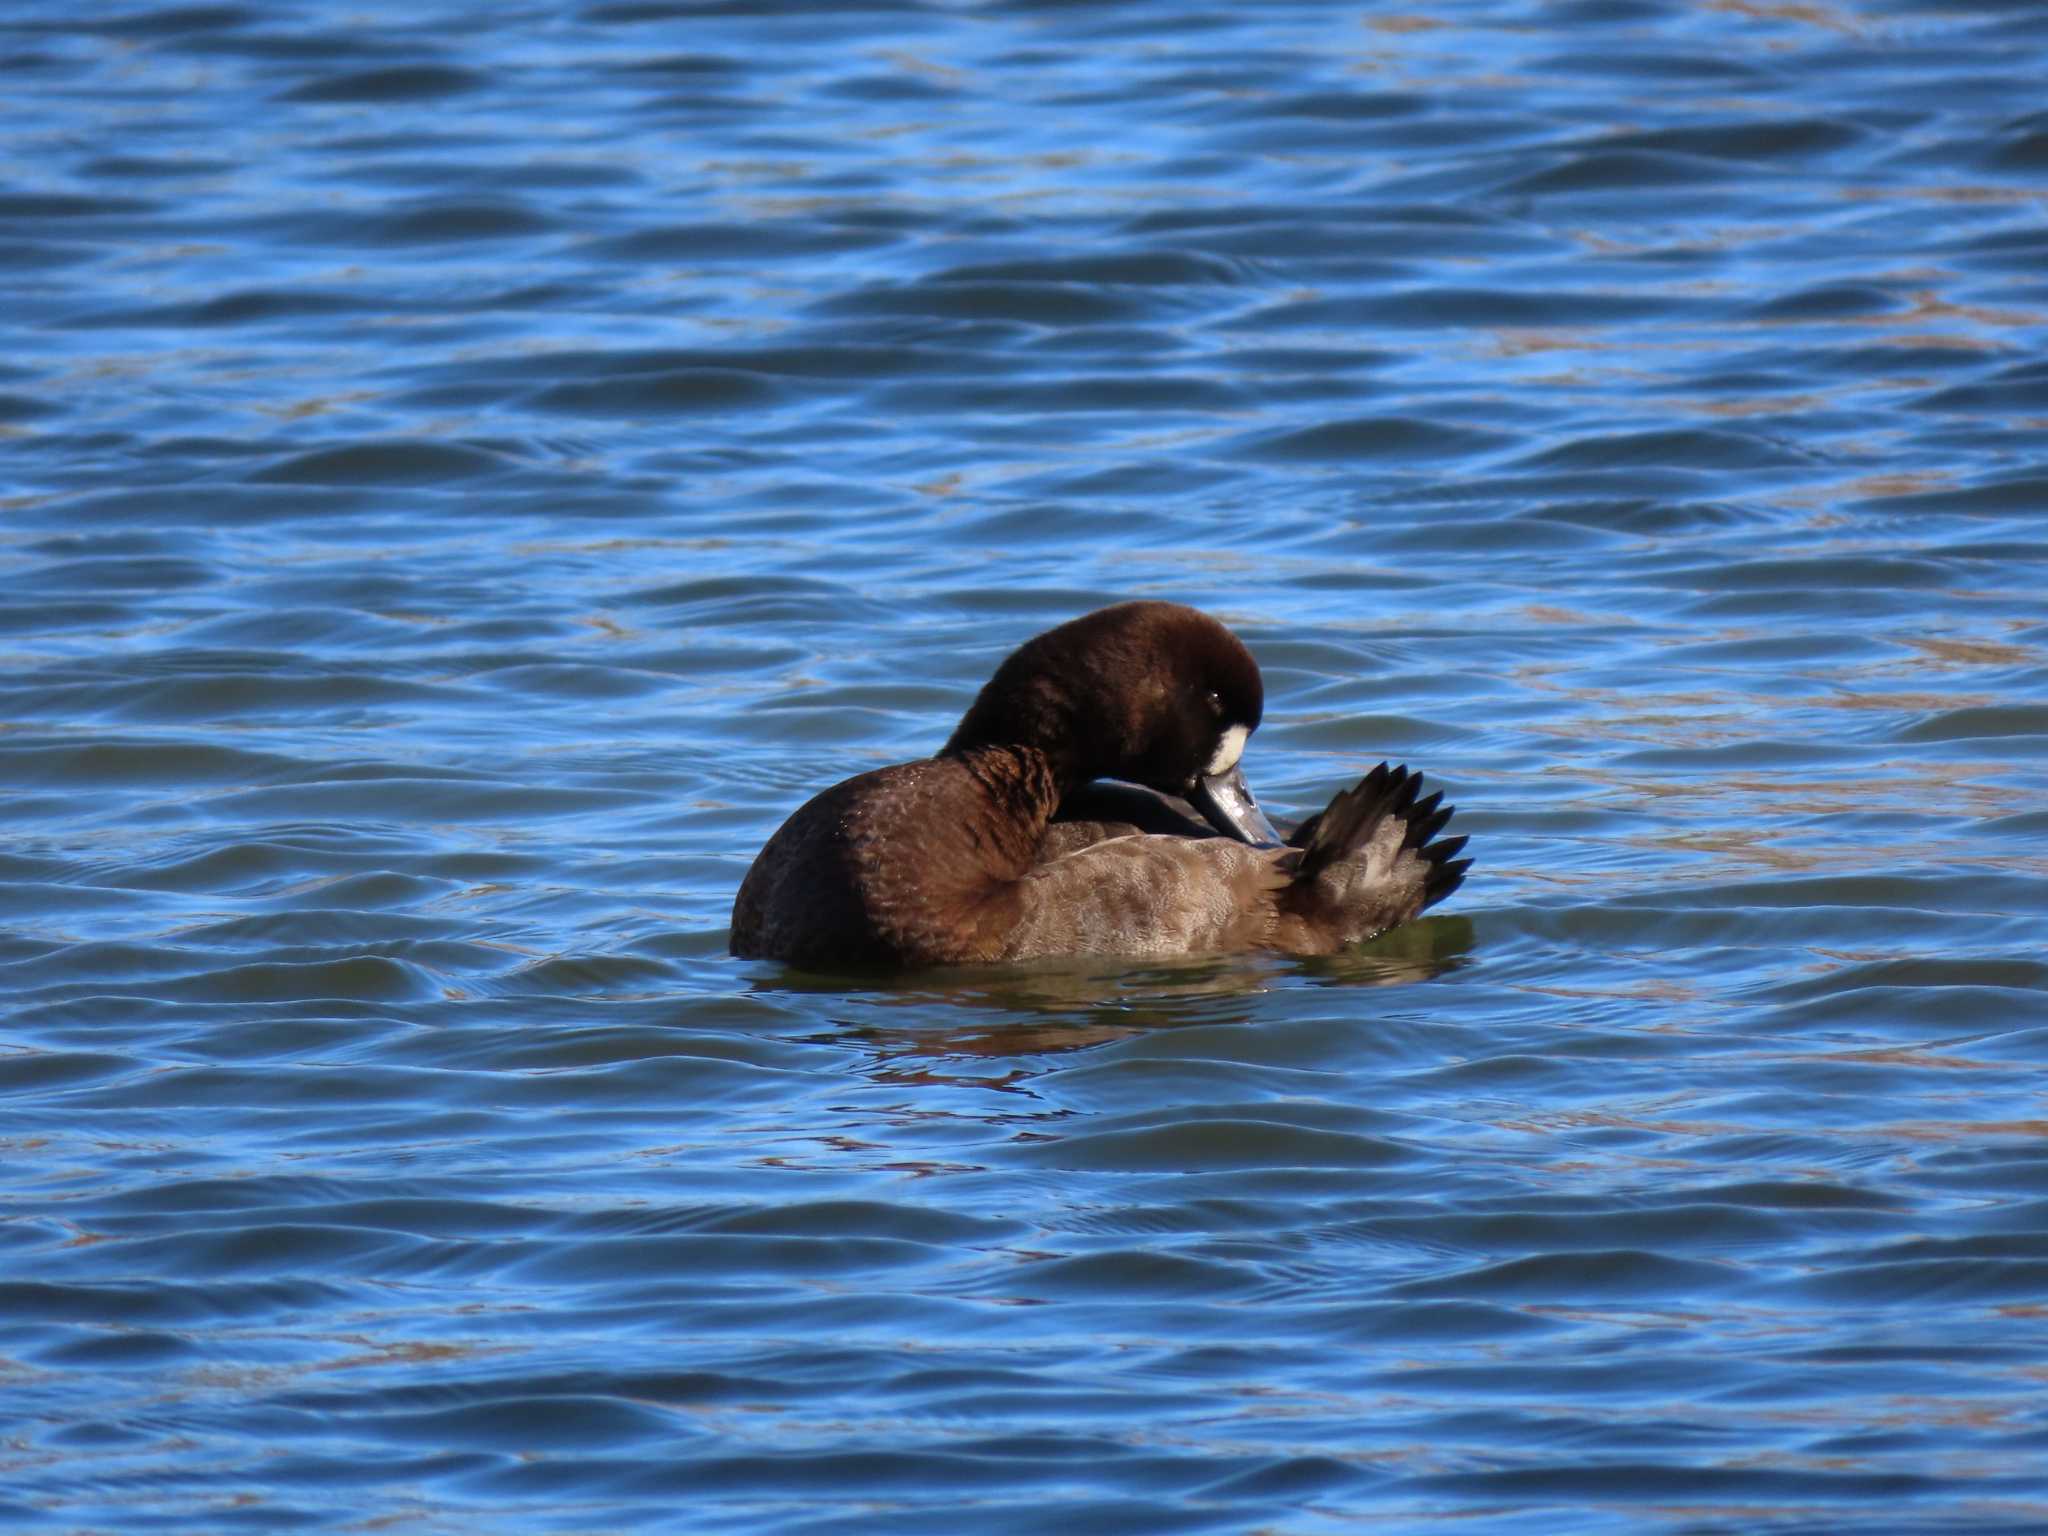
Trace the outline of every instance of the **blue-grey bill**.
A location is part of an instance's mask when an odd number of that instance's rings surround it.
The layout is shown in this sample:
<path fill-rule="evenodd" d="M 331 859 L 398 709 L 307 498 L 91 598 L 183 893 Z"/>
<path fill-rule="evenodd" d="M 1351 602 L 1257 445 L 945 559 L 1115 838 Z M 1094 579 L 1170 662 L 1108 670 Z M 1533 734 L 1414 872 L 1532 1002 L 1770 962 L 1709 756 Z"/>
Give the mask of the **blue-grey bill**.
<path fill-rule="evenodd" d="M 1188 799 L 1208 823 L 1220 833 L 1255 846 L 1280 846 L 1283 840 L 1262 811 L 1244 780 L 1240 766 L 1235 765 L 1225 773 L 1198 777 Z"/>

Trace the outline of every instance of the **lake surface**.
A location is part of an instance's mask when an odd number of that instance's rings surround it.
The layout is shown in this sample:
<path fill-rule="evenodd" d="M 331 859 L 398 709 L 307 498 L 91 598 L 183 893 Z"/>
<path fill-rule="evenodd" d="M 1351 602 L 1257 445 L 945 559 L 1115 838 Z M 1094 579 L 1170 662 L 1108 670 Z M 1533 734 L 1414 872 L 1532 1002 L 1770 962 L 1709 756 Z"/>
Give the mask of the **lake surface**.
<path fill-rule="evenodd" d="M 1439 5 L 434 3 L 15 4 L 0 19 L 0 765 L 0 1529 L 722 1533 L 2037 1532 L 2048 1528 L 2048 14 L 2040 4 L 1461 0 Z M 765 835 L 818 787 L 935 748 L 1001 655 L 1044 626 L 1132 595 L 1194 602 L 1232 623 L 1264 664 L 1269 702 L 1245 767 L 1275 817 L 1301 816 L 1383 757 L 1427 769 L 1478 863 L 1442 910 L 1351 955 L 845 980 L 727 958 L 731 893 Z"/>

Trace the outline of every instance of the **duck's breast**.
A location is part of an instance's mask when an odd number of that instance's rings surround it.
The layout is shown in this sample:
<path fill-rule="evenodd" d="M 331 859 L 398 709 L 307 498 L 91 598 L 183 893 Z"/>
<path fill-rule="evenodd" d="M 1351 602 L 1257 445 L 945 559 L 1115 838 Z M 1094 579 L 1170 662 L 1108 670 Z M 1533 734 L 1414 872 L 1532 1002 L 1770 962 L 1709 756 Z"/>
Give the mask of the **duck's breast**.
<path fill-rule="evenodd" d="M 1006 786 L 987 764 L 940 758 L 870 771 L 825 790 L 796 811 L 770 839 L 742 882 L 733 910 L 731 949 L 741 957 L 777 959 L 811 969 L 829 970 L 954 964 L 995 959 L 1006 914 L 992 901 L 1027 867 L 1036 832 L 992 792 Z"/>

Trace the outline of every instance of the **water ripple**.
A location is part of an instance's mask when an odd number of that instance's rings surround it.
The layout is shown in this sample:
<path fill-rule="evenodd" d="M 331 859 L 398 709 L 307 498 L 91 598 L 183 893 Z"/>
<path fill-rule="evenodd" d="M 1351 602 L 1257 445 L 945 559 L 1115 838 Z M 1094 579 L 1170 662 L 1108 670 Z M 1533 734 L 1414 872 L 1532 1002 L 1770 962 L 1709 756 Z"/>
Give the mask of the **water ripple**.
<path fill-rule="evenodd" d="M 766 1531 L 1500 1530 L 2041 1530 L 2047 1177 L 2039 1070 L 2048 623 L 2042 613 L 2044 24 L 2030 9 L 1459 5 L 1420 15 L 1274 7 L 590 3 L 560 10 L 137 3 L 104 17 L 34 0 L 0 20 L 9 142 L 0 254 L 15 342 L 0 367 L 6 482 L 0 964 L 7 1006 L 0 1336 L 13 1405 L 0 1523 L 85 1529 L 349 1524 Z M 1268 684 L 1249 767 L 1277 817 L 1303 816 L 1381 756 L 1406 756 L 1445 787 L 1482 861 L 1449 909 L 1346 955 L 869 978 L 801 977 L 724 956 L 731 892 L 766 832 L 820 784 L 933 749 L 1010 646 L 1081 609 L 1138 595 L 1201 603 L 1246 635 Z"/>

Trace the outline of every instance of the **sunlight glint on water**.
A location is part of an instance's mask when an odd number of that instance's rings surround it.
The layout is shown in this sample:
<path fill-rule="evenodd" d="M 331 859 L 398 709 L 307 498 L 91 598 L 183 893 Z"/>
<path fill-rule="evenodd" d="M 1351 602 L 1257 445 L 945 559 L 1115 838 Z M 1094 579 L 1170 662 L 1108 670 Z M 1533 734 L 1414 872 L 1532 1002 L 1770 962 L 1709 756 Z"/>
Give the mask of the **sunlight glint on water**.
<path fill-rule="evenodd" d="M 100 13 L 31 1 L 0 16 L 0 272 L 11 343 L 1 358 L 0 989 L 0 1524 L 11 1530 L 890 1531 L 2028 1532 L 2048 1527 L 2044 923 L 2048 918 L 2047 19 L 2024 6 L 1169 6 L 142 6 Z M 1264 805 L 1290 820 L 1384 757 L 1427 770 L 1480 862 L 1441 913 L 1341 958 L 1033 968 L 876 980 L 801 976 L 725 956 L 731 892 L 768 831 L 824 784 L 935 749 L 1000 656 L 1039 628 L 1132 595 L 1193 602 L 1228 620 L 1261 658 L 1268 706 L 1244 763 Z"/>

